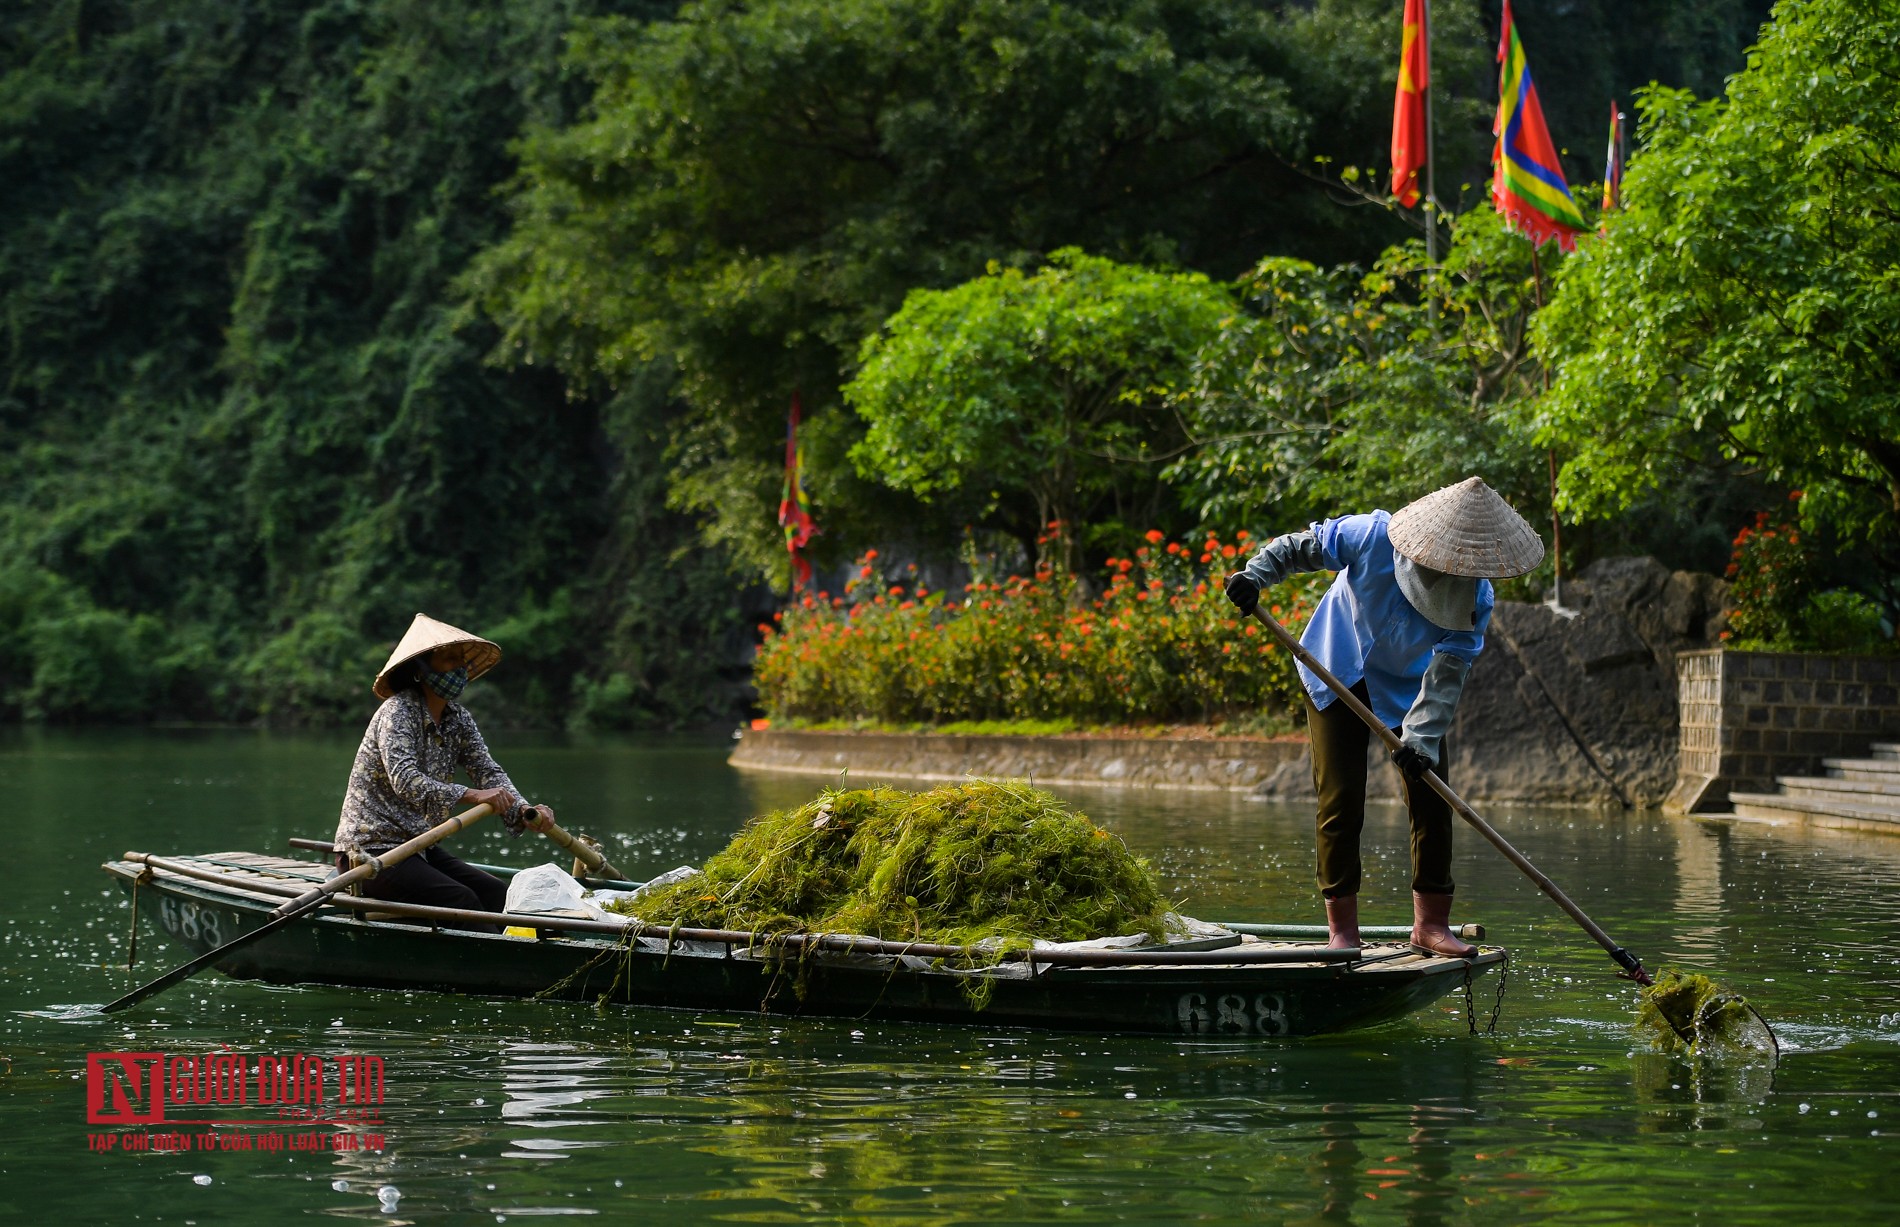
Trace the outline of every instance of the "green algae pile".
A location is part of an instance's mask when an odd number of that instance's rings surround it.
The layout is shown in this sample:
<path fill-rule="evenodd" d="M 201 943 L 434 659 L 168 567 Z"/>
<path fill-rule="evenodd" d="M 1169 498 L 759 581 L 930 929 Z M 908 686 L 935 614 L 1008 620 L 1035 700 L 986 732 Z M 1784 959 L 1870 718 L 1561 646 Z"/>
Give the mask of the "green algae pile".
<path fill-rule="evenodd" d="M 1642 995 L 1635 1026 L 1659 1051 L 1701 1056 L 1773 1052 L 1776 1044 L 1771 1031 L 1743 998 L 1720 987 L 1707 976 L 1668 969 Z"/>
<path fill-rule="evenodd" d="M 915 793 L 893 789 L 829 790 L 805 806 L 756 817 L 696 875 L 618 905 L 646 922 L 762 933 L 816 932 L 870 935 L 884 940 L 1022 946 L 1034 939 L 1073 941 L 1143 932 L 1160 935 L 1167 903 L 1150 868 L 1115 837 L 1049 794 L 1018 783 L 972 782 Z"/>

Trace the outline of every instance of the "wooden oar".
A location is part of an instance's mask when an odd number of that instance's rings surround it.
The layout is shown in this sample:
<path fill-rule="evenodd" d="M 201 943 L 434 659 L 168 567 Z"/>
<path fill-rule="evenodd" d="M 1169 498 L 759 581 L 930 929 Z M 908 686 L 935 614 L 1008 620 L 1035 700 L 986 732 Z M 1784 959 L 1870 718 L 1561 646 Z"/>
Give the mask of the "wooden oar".
<path fill-rule="evenodd" d="M 425 850 L 494 811 L 484 803 L 448 819 L 423 834 L 330 879 L 277 907 L 260 926 L 199 956 L 100 1008 L 101 1013 L 114 1013 L 134 1005 L 162 991 L 229 954 L 256 941 L 329 902 L 335 894 Z"/>
<path fill-rule="evenodd" d="M 594 847 L 584 840 L 575 836 L 549 819 L 542 833 L 555 843 L 571 852 L 587 869 L 591 876 L 621 880 L 631 880 L 613 865 Z"/>
<path fill-rule="evenodd" d="M 1624 970 L 1621 974 L 1646 987 L 1654 983 L 1636 955 L 1615 943 L 1606 932 L 1579 908 L 1566 894 L 1458 796 L 1435 771 L 1425 770 L 1422 778 L 1450 807 L 1518 868 L 1609 953 L 1610 957 Z M 1390 752 L 1399 749 L 1400 739 L 1314 656 L 1258 604 L 1252 612 L 1273 636 L 1318 678 L 1380 738 Z"/>

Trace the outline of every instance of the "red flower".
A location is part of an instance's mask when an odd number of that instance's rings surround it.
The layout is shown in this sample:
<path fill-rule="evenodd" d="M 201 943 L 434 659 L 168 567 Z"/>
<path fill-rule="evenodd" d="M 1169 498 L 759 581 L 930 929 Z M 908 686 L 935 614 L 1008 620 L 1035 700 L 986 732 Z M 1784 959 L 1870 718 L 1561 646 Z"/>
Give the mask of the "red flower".
<path fill-rule="evenodd" d="M 1145 534 L 1145 539 L 1151 543 L 1158 544 L 1165 539 L 1165 534 L 1158 530 L 1152 529 Z"/>

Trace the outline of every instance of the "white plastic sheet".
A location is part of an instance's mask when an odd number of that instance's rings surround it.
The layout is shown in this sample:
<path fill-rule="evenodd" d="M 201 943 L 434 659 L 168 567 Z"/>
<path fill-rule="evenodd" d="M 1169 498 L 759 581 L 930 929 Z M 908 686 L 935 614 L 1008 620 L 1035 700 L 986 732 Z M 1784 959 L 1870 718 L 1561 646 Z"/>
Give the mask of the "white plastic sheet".
<path fill-rule="evenodd" d="M 587 897 L 585 890 L 574 877 L 552 862 L 519 871 L 510 882 L 505 908 L 509 913 L 555 915 L 623 923 L 629 922 L 627 917 L 607 912 Z"/>

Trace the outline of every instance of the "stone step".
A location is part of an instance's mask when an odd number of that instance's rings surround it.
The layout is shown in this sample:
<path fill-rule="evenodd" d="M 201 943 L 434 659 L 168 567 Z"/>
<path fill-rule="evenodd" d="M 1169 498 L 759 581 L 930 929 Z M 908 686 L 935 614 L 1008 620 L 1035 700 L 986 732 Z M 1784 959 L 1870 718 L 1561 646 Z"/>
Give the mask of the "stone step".
<path fill-rule="evenodd" d="M 1874 742 L 1870 749 L 1871 755 L 1877 759 L 1888 759 L 1900 761 L 1900 743 Z"/>
<path fill-rule="evenodd" d="M 1900 798 L 1891 806 L 1871 799 L 1841 800 L 1826 798 L 1795 797 L 1777 793 L 1737 793 L 1729 795 L 1736 814 L 1741 817 L 1774 820 L 1790 820 L 1821 825 L 1835 825 L 1900 832 Z"/>
<path fill-rule="evenodd" d="M 1830 758 L 1822 758 L 1822 765 L 1830 770 L 1830 774 L 1836 771 L 1844 773 L 1843 778 L 1865 778 L 1870 773 L 1900 778 L 1900 758 Z"/>
<path fill-rule="evenodd" d="M 1791 795 L 1810 795 L 1817 796 L 1855 794 L 1868 794 L 1900 797 L 1900 778 L 1886 777 L 1868 780 L 1857 780 L 1835 777 L 1815 777 L 1781 776 L 1776 778 L 1783 791 Z"/>

